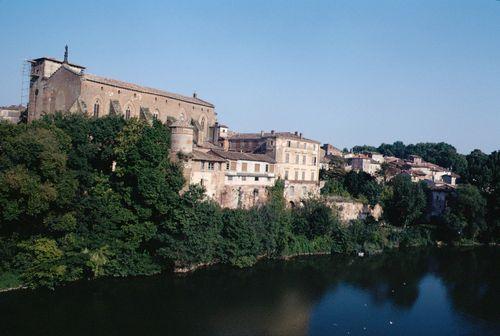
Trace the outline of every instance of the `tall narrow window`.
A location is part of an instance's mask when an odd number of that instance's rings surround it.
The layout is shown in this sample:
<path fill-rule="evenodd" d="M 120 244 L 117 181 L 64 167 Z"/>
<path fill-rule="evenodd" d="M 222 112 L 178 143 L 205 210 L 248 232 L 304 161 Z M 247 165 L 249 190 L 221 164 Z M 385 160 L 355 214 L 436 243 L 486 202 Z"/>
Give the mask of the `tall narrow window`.
<path fill-rule="evenodd" d="M 289 176 L 289 171 L 285 171 L 285 178 L 284 176 L 285 180 L 288 180 Z"/>
<path fill-rule="evenodd" d="M 205 131 L 205 118 L 202 118 L 201 121 L 201 123 L 200 123 L 202 131 Z"/>
<path fill-rule="evenodd" d="M 130 119 L 131 115 L 131 112 L 130 107 L 127 107 L 125 115 L 125 119 L 128 119 L 126 120 Z"/>
<path fill-rule="evenodd" d="M 299 164 L 299 156 L 297 153 L 295 160 L 295 164 Z"/>
<path fill-rule="evenodd" d="M 295 179 L 296 181 L 299 180 L 299 172 L 297 171 L 295 171 Z"/>
<path fill-rule="evenodd" d="M 99 117 L 99 115 L 100 105 L 98 100 L 96 100 L 96 102 L 94 104 L 93 115 L 95 118 Z"/>
<path fill-rule="evenodd" d="M 159 111 L 157 108 L 153 113 L 153 119 L 158 120 L 159 116 Z"/>
<path fill-rule="evenodd" d="M 285 160 L 286 163 L 289 163 L 289 153 L 286 153 Z"/>

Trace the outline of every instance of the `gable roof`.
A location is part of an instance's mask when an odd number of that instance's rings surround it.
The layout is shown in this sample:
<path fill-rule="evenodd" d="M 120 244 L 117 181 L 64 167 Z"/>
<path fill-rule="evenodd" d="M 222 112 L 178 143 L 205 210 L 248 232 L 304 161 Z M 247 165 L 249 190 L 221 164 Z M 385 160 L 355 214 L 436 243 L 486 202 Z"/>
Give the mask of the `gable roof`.
<path fill-rule="evenodd" d="M 225 162 L 226 160 L 216 155 L 210 154 L 212 153 L 207 153 L 193 149 L 192 154 L 192 159 L 196 161 L 204 161 L 221 162 Z"/>
<path fill-rule="evenodd" d="M 211 149 L 211 152 L 225 159 L 232 160 L 254 161 L 272 163 L 276 163 L 276 161 L 271 157 L 265 154 L 260 154 L 246 153 L 234 151 L 226 151 L 219 149 Z"/>
<path fill-rule="evenodd" d="M 266 133 L 235 133 L 230 136 L 228 140 L 251 140 L 255 139 L 256 140 L 266 138 L 284 138 L 297 140 L 315 143 L 319 144 L 321 142 L 310 139 L 302 137 L 301 135 L 290 132 L 268 132 Z"/>
<path fill-rule="evenodd" d="M 135 84 L 112 79 L 91 74 L 86 73 L 81 76 L 86 80 L 97 83 L 134 91 L 161 96 L 182 101 L 214 108 L 214 105 L 206 101 L 202 100 L 198 98 L 185 96 L 161 90 L 147 87 Z"/>

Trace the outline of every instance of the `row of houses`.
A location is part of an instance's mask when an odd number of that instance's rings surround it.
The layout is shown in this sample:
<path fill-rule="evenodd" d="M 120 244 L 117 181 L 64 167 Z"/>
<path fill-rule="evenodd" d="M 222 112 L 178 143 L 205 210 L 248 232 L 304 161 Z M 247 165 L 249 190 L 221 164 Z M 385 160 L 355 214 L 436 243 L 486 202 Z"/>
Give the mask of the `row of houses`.
<path fill-rule="evenodd" d="M 329 145 L 323 145 L 324 155 L 322 159 L 322 168 L 327 170 L 331 168 L 331 163 L 334 156 L 342 159 L 344 171 L 351 171 L 364 172 L 373 176 L 380 181 L 389 181 L 397 175 L 402 174 L 410 176 L 412 182 L 425 182 L 430 192 L 429 217 L 442 215 L 446 208 L 448 196 L 456 192 L 457 182 L 460 176 L 448 169 L 432 163 L 424 161 L 420 156 L 414 155 L 410 155 L 406 160 L 391 156 L 384 156 L 380 153 L 370 152 L 356 154 L 349 152 L 332 151 Z"/>
<path fill-rule="evenodd" d="M 192 141 L 194 131 L 192 126 L 186 122 L 180 121 L 170 125 L 172 132 L 172 144 L 171 155 L 174 160 L 182 164 L 186 180 L 191 184 L 200 184 L 205 188 L 207 196 L 216 201 L 223 207 L 234 208 L 247 208 L 267 202 L 268 194 L 268 188 L 274 186 L 278 179 L 282 180 L 285 186 L 284 195 L 291 207 L 300 203 L 305 198 L 318 196 L 320 191 L 319 170 L 320 142 L 305 138 L 297 132 L 281 132 L 237 133 L 228 131 L 227 125 L 215 125 L 215 138 L 200 144 Z"/>

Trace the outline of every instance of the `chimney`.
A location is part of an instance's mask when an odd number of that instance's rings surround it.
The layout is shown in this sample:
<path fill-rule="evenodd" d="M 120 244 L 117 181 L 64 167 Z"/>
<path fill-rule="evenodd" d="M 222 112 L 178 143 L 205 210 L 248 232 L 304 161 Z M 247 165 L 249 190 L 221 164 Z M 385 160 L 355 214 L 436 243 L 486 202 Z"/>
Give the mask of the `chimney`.
<path fill-rule="evenodd" d="M 275 130 L 271 130 L 271 134 L 274 135 L 275 134 Z"/>
<path fill-rule="evenodd" d="M 228 150 L 229 152 L 229 141 L 226 137 L 223 141 L 223 150 L 227 152 Z"/>
<path fill-rule="evenodd" d="M 302 140 L 302 133 L 300 133 L 299 136 Z"/>
<path fill-rule="evenodd" d="M 195 91 L 193 94 L 193 98 L 197 98 L 197 94 Z"/>
<path fill-rule="evenodd" d="M 260 135 L 262 137 L 264 137 L 264 132 L 265 131 L 261 130 Z"/>
<path fill-rule="evenodd" d="M 297 137 L 298 135 L 298 131 L 295 131 L 294 133 Z"/>

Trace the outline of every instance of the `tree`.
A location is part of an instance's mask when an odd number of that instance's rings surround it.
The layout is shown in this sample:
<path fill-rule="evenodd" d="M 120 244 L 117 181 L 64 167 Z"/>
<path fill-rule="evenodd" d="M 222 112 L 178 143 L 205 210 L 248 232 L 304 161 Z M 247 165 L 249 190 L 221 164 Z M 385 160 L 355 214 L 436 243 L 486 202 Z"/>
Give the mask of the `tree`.
<path fill-rule="evenodd" d="M 333 230 L 338 224 L 338 223 L 332 212 L 332 209 L 316 199 L 310 199 L 303 201 L 303 206 L 293 210 L 293 220 L 292 225 L 294 234 L 306 236 L 309 240 L 322 236 L 330 236 Z"/>
<path fill-rule="evenodd" d="M 480 150 L 476 149 L 466 156 L 468 167 L 467 174 L 463 177 L 467 182 L 479 188 L 482 192 L 486 192 L 490 189 L 492 181 L 492 172 L 491 168 L 489 164 L 489 156 L 485 154 Z"/>
<path fill-rule="evenodd" d="M 486 209 L 486 201 L 477 188 L 471 185 L 463 185 L 458 188 L 456 193 L 448 200 L 448 208 L 444 216 L 445 223 L 451 232 L 458 237 L 462 236 L 470 238 L 474 238 L 482 231 L 486 229 L 485 215 Z"/>
<path fill-rule="evenodd" d="M 392 225 L 406 227 L 415 223 L 422 215 L 426 206 L 426 199 L 423 187 L 420 183 L 413 183 L 408 175 L 400 174 L 391 180 L 392 192 L 388 194 L 389 196 L 384 203 L 384 214 L 387 219 Z"/>
<path fill-rule="evenodd" d="M 380 195 L 382 191 L 382 187 L 378 183 L 373 176 L 365 172 L 359 172 L 351 171 L 345 175 L 344 182 L 344 186 L 350 194 L 354 197 L 358 197 L 363 196 L 367 199 L 369 204 L 373 206 L 380 201 Z"/>
<path fill-rule="evenodd" d="M 377 148 L 373 147 L 374 146 L 364 145 L 353 146 L 352 151 L 354 153 L 371 152 L 377 152 Z"/>
<path fill-rule="evenodd" d="M 259 251 L 259 243 L 255 226 L 254 226 L 249 217 L 249 212 L 239 209 L 225 209 L 222 216 L 223 228 L 221 234 L 224 239 L 223 251 L 224 259 L 231 264 L 240 267 L 246 267 L 254 264 Z"/>
<path fill-rule="evenodd" d="M 487 214 L 488 230 L 490 240 L 498 242 L 500 239 L 500 151 L 494 151 L 489 155 L 488 166 L 491 172 L 491 182 L 486 195 L 488 204 L 487 210 Z"/>
<path fill-rule="evenodd" d="M 392 144 L 386 144 L 384 143 L 380 145 L 377 149 L 377 151 L 386 156 L 392 156 L 404 159 L 405 158 L 407 158 L 406 147 L 403 142 L 399 141 L 397 141 Z"/>

